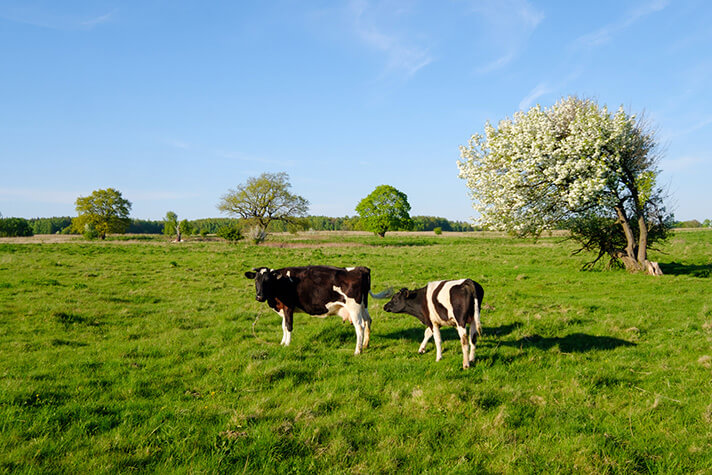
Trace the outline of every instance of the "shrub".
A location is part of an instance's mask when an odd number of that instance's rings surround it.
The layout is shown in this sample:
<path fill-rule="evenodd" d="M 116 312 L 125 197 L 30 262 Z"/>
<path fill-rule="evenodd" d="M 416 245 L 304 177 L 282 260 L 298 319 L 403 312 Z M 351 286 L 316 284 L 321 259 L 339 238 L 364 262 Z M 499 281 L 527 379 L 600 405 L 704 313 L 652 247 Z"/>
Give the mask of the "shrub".
<path fill-rule="evenodd" d="M 229 225 L 218 228 L 216 235 L 230 242 L 236 242 L 244 238 L 239 227 L 235 225 Z"/>
<path fill-rule="evenodd" d="M 433 230 L 433 232 L 437 235 L 441 235 L 442 233 L 442 228 L 440 227 L 435 227 Z"/>
<path fill-rule="evenodd" d="M 255 244 L 259 244 L 265 241 L 267 235 L 267 231 L 262 227 L 258 225 L 254 225 L 256 226 L 251 227 L 248 231 L 247 237 Z"/>
<path fill-rule="evenodd" d="M 94 224 L 90 223 L 86 223 L 83 230 L 82 235 L 83 235 L 85 239 L 92 240 L 99 238 L 99 233 Z"/>

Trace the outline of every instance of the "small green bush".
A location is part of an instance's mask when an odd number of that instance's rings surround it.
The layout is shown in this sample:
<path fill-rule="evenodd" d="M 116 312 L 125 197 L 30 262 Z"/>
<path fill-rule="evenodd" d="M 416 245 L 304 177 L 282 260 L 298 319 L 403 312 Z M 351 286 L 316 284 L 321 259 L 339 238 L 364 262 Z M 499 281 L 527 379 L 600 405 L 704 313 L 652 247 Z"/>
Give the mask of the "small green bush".
<path fill-rule="evenodd" d="M 218 229 L 216 235 L 228 241 L 232 242 L 236 242 L 244 238 L 240 229 L 240 228 L 234 225 L 227 226 L 223 226 Z"/>
<path fill-rule="evenodd" d="M 94 240 L 98 238 L 99 238 L 99 233 L 96 228 L 92 223 L 86 223 L 83 230 L 83 235 L 85 239 L 90 240 Z"/>
<path fill-rule="evenodd" d="M 440 227 L 435 227 L 433 230 L 433 232 L 437 235 L 441 235 L 442 233 L 442 228 Z"/>

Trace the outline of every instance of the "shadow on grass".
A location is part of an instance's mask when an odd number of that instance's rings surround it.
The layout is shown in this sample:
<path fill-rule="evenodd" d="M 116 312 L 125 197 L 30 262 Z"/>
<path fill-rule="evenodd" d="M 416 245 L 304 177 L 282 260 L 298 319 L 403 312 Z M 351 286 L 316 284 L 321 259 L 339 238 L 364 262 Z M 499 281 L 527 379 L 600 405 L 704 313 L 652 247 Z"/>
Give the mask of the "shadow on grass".
<path fill-rule="evenodd" d="M 557 345 L 562 352 L 567 353 L 585 352 L 595 350 L 611 350 L 623 346 L 636 346 L 636 344 L 622 339 L 612 337 L 591 335 L 580 333 L 574 333 L 561 337 L 543 337 L 537 334 L 525 337 L 512 341 L 506 341 L 499 343 L 503 346 L 509 346 L 519 348 L 533 347 L 544 350 L 548 350 Z"/>
<path fill-rule="evenodd" d="M 384 338 L 398 340 L 402 339 L 420 342 L 424 338 L 425 325 L 393 332 L 379 336 Z M 484 337 L 499 337 L 511 334 L 514 331 L 524 325 L 520 322 L 516 322 L 511 324 L 494 327 L 483 327 L 483 333 Z M 460 340 L 454 327 L 443 327 L 441 329 L 442 341 L 453 340 Z"/>
<path fill-rule="evenodd" d="M 712 277 L 712 264 L 694 265 L 687 265 L 673 261 L 669 263 L 659 263 L 661 269 L 663 274 L 676 275 L 687 275 L 700 278 L 707 278 Z"/>

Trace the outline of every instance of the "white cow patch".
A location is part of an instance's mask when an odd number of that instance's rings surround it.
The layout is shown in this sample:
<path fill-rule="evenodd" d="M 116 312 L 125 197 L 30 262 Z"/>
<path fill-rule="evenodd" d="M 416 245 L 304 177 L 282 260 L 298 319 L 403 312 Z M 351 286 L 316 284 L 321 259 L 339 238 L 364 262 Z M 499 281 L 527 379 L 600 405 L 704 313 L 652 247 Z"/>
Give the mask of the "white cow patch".
<path fill-rule="evenodd" d="M 333 290 L 345 298 L 343 305 L 344 308 L 340 310 L 338 314 L 341 316 L 344 322 L 349 321 L 353 324 L 357 337 L 357 341 L 355 354 L 360 354 L 364 342 L 367 342 L 370 337 L 370 327 L 368 330 L 364 320 L 368 320 L 371 317 L 365 318 L 365 313 L 367 316 L 367 309 L 363 303 L 357 303 L 354 299 L 347 296 L 339 286 L 333 286 Z"/>
<path fill-rule="evenodd" d="M 282 318 L 283 337 L 281 342 L 280 344 L 285 346 L 289 346 L 291 342 L 291 333 L 287 328 L 285 318 L 285 314 L 284 310 L 281 310 L 277 312 Z"/>
<path fill-rule="evenodd" d="M 431 282 L 427 284 L 426 293 L 426 298 L 428 309 L 429 317 L 432 322 L 438 325 L 447 325 L 451 326 L 456 324 L 454 313 L 450 297 L 450 290 L 455 286 L 461 285 L 466 279 L 459 279 L 461 280 L 447 281 L 440 290 L 437 295 L 434 295 L 435 289 L 444 281 Z M 448 320 L 443 320 L 438 313 L 435 307 L 435 300 L 444 306 L 448 313 Z"/>

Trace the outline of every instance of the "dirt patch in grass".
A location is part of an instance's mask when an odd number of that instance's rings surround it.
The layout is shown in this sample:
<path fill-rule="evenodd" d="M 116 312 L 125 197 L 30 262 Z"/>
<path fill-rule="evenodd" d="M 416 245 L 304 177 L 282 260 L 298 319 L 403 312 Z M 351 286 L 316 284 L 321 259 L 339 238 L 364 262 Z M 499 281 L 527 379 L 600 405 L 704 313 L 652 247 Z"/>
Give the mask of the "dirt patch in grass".
<path fill-rule="evenodd" d="M 356 242 L 332 242 L 314 243 L 292 242 L 263 242 L 261 246 L 277 248 L 323 248 L 327 247 L 331 248 L 340 247 L 360 247 L 365 246 L 365 244 Z"/>

